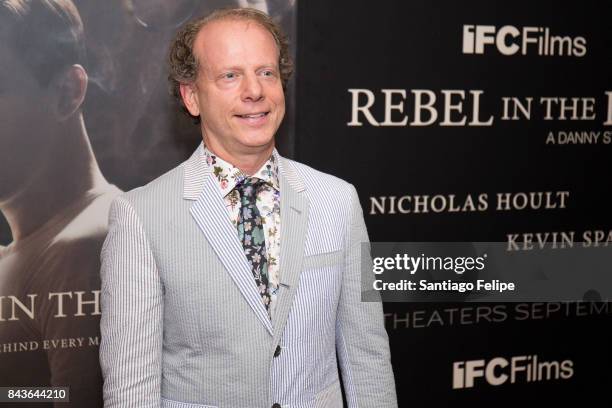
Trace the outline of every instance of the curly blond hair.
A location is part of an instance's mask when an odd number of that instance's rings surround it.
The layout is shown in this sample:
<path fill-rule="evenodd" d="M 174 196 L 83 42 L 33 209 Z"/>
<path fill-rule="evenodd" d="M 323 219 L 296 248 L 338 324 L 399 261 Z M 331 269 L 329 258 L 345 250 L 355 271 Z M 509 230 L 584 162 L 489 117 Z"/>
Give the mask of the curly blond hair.
<path fill-rule="evenodd" d="M 216 10 L 209 14 L 190 21 L 180 28 L 170 46 L 168 57 L 168 79 L 171 93 L 177 101 L 183 111 L 189 116 L 194 118 L 185 107 L 180 94 L 180 84 L 192 84 L 196 81 L 199 67 L 199 63 L 193 51 L 193 44 L 197 35 L 204 26 L 210 22 L 225 19 L 229 19 L 253 21 L 271 33 L 279 51 L 279 68 L 282 85 L 285 90 L 293 70 L 293 63 L 289 51 L 289 42 L 279 25 L 263 12 L 252 8 L 227 8 Z M 196 123 L 200 123 L 200 118 L 195 116 Z"/>

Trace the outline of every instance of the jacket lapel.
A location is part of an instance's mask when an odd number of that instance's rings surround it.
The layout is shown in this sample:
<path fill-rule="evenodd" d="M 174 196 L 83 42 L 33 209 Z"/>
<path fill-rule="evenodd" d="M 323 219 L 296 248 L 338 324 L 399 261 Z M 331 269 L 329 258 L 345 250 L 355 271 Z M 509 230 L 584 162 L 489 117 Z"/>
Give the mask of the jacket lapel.
<path fill-rule="evenodd" d="M 307 229 L 309 207 L 307 198 L 304 193 L 305 187 L 301 178 L 295 171 L 288 159 L 278 156 L 281 199 L 281 224 L 280 287 L 275 311 L 272 317 L 274 328 L 274 344 L 278 343 L 283 332 L 298 285 L 303 263 L 304 246 Z"/>
<path fill-rule="evenodd" d="M 206 163 L 203 152 L 203 144 L 185 164 L 184 198 L 195 201 L 190 209 L 191 214 L 213 249 L 243 296 L 257 317 L 271 334 L 273 334 L 272 324 L 257 289 L 250 266 L 245 256 L 236 230 L 230 221 L 224 201 L 210 167 Z"/>

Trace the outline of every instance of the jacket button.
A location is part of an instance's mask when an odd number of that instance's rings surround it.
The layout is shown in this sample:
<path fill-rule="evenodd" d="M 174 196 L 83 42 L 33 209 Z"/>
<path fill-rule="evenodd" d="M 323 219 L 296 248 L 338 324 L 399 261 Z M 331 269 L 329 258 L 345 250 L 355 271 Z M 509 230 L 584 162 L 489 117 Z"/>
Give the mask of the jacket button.
<path fill-rule="evenodd" d="M 274 357 L 278 357 L 279 356 L 281 352 L 281 348 L 280 345 L 277 345 L 277 346 L 274 353 Z M 277 406 L 280 407 L 280 405 Z"/>
<path fill-rule="evenodd" d="M 281 405 L 278 403 L 274 403 L 272 406 L 272 408 L 281 408 Z"/>

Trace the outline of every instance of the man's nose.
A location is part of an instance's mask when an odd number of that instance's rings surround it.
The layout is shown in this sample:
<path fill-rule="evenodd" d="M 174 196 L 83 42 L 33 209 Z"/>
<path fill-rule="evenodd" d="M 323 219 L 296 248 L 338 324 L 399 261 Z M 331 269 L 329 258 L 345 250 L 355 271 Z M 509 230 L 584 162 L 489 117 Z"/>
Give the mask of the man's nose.
<path fill-rule="evenodd" d="M 261 84 L 258 76 L 254 74 L 246 75 L 245 74 L 243 82 L 242 99 L 246 101 L 253 101 L 253 102 L 261 100 L 264 96 L 263 92 L 263 88 Z"/>

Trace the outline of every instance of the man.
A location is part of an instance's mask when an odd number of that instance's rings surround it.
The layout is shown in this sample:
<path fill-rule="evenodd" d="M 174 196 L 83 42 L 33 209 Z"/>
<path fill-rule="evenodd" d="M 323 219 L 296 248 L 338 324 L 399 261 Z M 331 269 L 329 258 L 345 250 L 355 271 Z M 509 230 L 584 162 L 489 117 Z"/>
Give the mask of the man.
<path fill-rule="evenodd" d="M 265 14 L 251 9 L 225 9 L 189 23 L 178 34 L 170 49 L 170 80 L 188 113 L 199 120 L 204 142 L 186 162 L 148 185 L 118 198 L 111 207 L 109 234 L 102 253 L 102 338 L 100 354 L 104 380 L 105 407 L 226 407 L 239 408 L 272 407 L 342 407 L 338 368 L 338 362 L 349 407 L 395 407 L 397 403 L 381 304 L 360 302 L 360 246 L 368 240 L 356 191 L 350 184 L 282 157 L 274 150 L 274 136 L 284 116 L 283 86 L 291 73 L 287 44 L 279 29 Z"/>
<path fill-rule="evenodd" d="M 112 200 L 121 191 L 106 182 L 98 167 L 86 133 L 81 107 L 87 88 L 87 75 L 82 66 L 84 59 L 83 27 L 77 10 L 70 0 L 0 0 L 0 209 L 11 230 L 12 242 L 0 250 L 0 386 L 70 386 L 70 404 L 61 406 L 102 406 L 102 381 L 98 359 L 99 311 L 98 300 L 100 263 L 98 257 L 107 229 L 106 215 Z"/>

